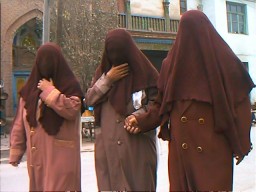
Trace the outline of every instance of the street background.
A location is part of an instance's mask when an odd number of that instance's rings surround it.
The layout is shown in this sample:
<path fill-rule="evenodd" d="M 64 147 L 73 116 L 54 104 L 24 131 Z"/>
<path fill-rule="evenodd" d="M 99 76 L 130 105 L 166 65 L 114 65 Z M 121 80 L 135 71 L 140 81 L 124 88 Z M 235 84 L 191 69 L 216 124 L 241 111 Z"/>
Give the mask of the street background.
<path fill-rule="evenodd" d="M 0 176 L 0 192 L 24 192 L 29 190 L 28 186 L 29 180 L 28 180 L 26 160 L 25 158 L 18 167 L 13 167 L 8 164 L 8 158 L 9 150 L 8 146 L 9 134 L 6 138 L 1 134 L 1 153 Z M 256 154 L 255 150 L 256 146 L 256 128 L 254 125 L 251 132 L 251 137 L 254 148 L 244 159 L 238 166 L 234 165 L 234 188 L 233 186 L 235 192 L 256 192 Z M 86 140 L 88 141 L 83 140 L 82 145 L 81 153 L 82 171 L 82 192 L 98 192 L 95 172 L 94 163 L 94 142 Z M 158 154 L 159 160 L 157 176 L 157 191 L 162 192 L 167 192 L 169 188 L 168 175 L 167 161 L 168 155 L 168 143 L 158 139 Z"/>

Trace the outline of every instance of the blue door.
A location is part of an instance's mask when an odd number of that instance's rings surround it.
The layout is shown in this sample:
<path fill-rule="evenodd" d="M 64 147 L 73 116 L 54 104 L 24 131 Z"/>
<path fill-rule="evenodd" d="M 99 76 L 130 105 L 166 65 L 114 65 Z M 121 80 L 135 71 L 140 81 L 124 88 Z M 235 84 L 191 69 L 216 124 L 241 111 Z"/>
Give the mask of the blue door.
<path fill-rule="evenodd" d="M 24 85 L 30 74 L 30 72 L 28 71 L 16 71 L 14 72 L 13 73 L 13 108 L 16 113 L 16 111 L 17 107 L 19 98 L 19 92 L 20 90 Z"/>

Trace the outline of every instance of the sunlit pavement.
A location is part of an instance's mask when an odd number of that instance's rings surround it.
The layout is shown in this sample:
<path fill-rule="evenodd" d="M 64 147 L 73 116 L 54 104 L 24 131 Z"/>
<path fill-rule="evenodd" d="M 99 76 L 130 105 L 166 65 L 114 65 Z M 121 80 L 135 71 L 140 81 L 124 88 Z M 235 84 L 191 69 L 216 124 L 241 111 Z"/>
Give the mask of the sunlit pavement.
<path fill-rule="evenodd" d="M 243 162 L 234 168 L 234 191 L 241 192 L 252 192 L 256 191 L 256 154 L 255 150 L 256 146 L 256 127 L 252 128 L 251 136 L 254 148 L 247 157 L 243 160 Z M 26 161 L 24 161 L 17 167 L 13 167 L 8 164 L 0 164 L 0 192 L 28 191 L 28 178 L 27 174 Z M 82 191 L 89 192 L 98 191 L 97 186 L 94 165 L 94 160 L 93 143 L 83 143 L 83 146 L 81 154 L 82 166 Z M 162 192 L 167 192 L 169 188 L 168 176 L 167 163 L 168 150 L 167 143 L 159 140 L 158 144 L 159 152 L 158 176 L 157 187 L 157 191 Z M 1 150 L 3 149 L 1 146 Z"/>

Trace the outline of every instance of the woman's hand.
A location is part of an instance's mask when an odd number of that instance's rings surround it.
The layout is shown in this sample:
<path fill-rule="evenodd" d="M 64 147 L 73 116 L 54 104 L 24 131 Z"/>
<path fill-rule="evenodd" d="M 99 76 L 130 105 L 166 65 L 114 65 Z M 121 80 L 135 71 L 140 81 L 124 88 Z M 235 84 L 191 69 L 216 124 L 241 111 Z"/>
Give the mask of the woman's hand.
<path fill-rule="evenodd" d="M 53 86 L 53 84 L 52 80 L 49 81 L 45 79 L 43 79 L 39 81 L 38 84 L 37 88 L 41 90 L 42 91 L 46 89 L 47 87 L 52 86 Z"/>
<path fill-rule="evenodd" d="M 125 120 L 125 124 L 124 127 L 129 133 L 136 134 L 140 133 L 141 131 L 138 126 L 138 123 L 135 116 L 133 115 L 128 116 Z"/>
<path fill-rule="evenodd" d="M 107 73 L 106 76 L 113 82 L 117 81 L 123 78 L 128 75 L 129 69 L 128 63 L 125 63 L 117 66 L 113 66 Z"/>

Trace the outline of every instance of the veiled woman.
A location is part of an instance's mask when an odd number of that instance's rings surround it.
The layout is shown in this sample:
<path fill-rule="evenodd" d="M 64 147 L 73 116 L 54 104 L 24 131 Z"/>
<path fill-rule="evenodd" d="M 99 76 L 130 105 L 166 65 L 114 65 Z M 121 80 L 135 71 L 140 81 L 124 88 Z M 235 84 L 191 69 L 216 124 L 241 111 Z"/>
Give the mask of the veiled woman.
<path fill-rule="evenodd" d="M 16 116 L 13 123 L 10 140 L 10 156 L 9 163 L 17 167 L 26 150 L 27 158 L 27 167 L 30 181 L 29 190 L 32 191 L 81 191 L 81 179 L 80 146 L 80 133 L 79 128 L 81 109 L 81 101 L 83 93 L 77 80 L 70 69 L 61 52 L 60 47 L 53 43 L 46 43 L 38 49 L 35 62 L 30 76 L 24 87 L 20 90 L 20 98 Z"/>
<path fill-rule="evenodd" d="M 137 121 L 139 128 L 143 131 L 152 129 L 161 122 L 162 127 L 159 137 L 169 140 L 169 158 L 168 162 L 170 186 L 170 191 L 232 191 L 233 177 L 233 158 L 236 157 L 237 164 L 241 162 L 244 156 L 248 154 L 251 148 L 250 135 L 251 121 L 249 94 L 254 85 L 247 71 L 241 62 L 226 43 L 217 32 L 205 14 L 199 11 L 191 10 L 183 14 L 181 18 L 177 35 L 174 45 L 163 62 L 158 83 L 159 94 L 156 104 L 144 115 L 127 118 L 127 125 L 132 126 Z"/>
<path fill-rule="evenodd" d="M 95 163 L 98 188 L 101 191 L 156 191 L 156 171 L 157 159 L 155 141 L 155 131 L 151 131 L 146 133 L 140 132 L 139 134 L 135 128 L 131 134 L 124 129 L 124 120 L 126 116 L 135 113 L 143 113 L 147 110 L 147 106 L 155 99 L 157 92 L 156 84 L 158 76 L 158 72 L 140 50 L 136 46 L 129 32 L 123 29 L 115 29 L 108 33 L 105 40 L 105 47 L 102 61 L 96 71 L 92 87 L 87 91 L 86 100 L 87 105 L 94 106 L 96 122 L 99 126 L 96 130 L 95 157 Z"/>

